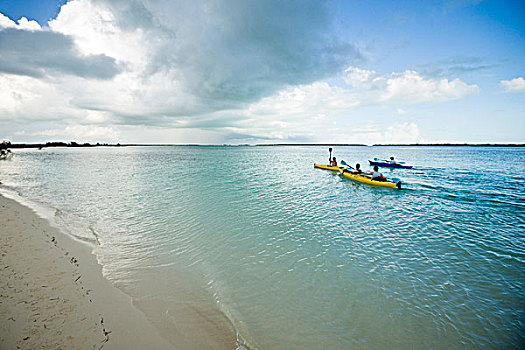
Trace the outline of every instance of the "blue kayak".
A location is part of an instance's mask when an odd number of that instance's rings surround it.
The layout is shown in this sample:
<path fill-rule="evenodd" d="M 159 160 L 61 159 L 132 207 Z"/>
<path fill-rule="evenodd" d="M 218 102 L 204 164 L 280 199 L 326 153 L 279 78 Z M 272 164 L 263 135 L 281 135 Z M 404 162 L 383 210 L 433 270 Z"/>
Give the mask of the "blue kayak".
<path fill-rule="evenodd" d="M 396 168 L 410 169 L 414 166 L 410 166 L 397 163 L 393 163 L 393 164 L 386 162 L 377 161 L 373 161 L 369 160 L 370 165 L 373 166 L 385 167 Z"/>

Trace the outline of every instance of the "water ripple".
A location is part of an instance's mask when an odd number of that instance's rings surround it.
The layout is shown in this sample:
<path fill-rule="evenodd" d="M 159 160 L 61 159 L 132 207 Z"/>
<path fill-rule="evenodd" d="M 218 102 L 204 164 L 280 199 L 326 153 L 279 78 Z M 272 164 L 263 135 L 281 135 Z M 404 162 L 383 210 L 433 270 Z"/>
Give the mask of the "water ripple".
<path fill-rule="evenodd" d="M 440 348 L 509 347 L 518 348 L 523 345 L 525 246 L 524 174 L 525 151 L 521 149 L 459 148 L 400 148 L 338 147 L 338 158 L 362 163 L 384 152 L 417 165 L 413 170 L 384 170 L 385 175 L 403 179 L 403 191 L 359 185 L 334 173 L 312 168 L 312 164 L 326 158 L 326 149 L 315 147 L 150 147 L 140 148 L 22 151 L 0 168 L 0 180 L 28 197 L 60 209 L 67 225 L 78 227 L 80 234 L 96 232 L 100 243 L 96 250 L 106 275 L 125 291 L 140 301 L 154 299 L 171 309 L 170 303 L 184 302 L 197 304 L 208 298 L 228 316 L 248 343 L 262 349 L 375 348 Z"/>

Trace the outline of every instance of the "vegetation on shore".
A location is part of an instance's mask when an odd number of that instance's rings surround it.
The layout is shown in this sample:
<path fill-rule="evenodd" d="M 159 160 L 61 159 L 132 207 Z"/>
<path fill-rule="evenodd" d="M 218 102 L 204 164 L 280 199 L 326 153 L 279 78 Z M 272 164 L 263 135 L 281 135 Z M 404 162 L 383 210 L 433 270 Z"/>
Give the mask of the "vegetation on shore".
<path fill-rule="evenodd" d="M 3 141 L 0 145 L 0 149 L 33 148 L 37 148 L 39 149 L 51 147 L 112 147 L 135 146 L 212 146 L 210 145 L 186 144 L 122 144 L 118 143 L 114 144 L 106 143 L 98 143 L 94 144 L 90 143 L 79 143 L 72 141 L 68 143 L 64 142 L 29 143 L 12 143 L 9 141 Z M 480 144 L 458 143 L 437 143 L 421 144 L 418 143 L 414 144 L 375 144 L 371 147 L 525 147 L 525 144 L 521 144 L 517 143 L 513 144 L 496 144 L 486 143 Z M 329 146 L 358 146 L 365 147 L 365 144 L 337 144 L 315 143 L 294 143 L 292 144 L 280 143 L 278 144 L 257 144 L 256 146 Z M 217 146 L 253 146 L 248 144 L 242 145 L 228 145 L 214 145 Z"/>
<path fill-rule="evenodd" d="M 12 148 L 10 149 L 21 148 L 38 148 L 40 149 L 46 147 L 86 147 L 109 146 L 122 146 L 118 143 L 119 144 L 98 143 L 94 144 L 86 143 L 79 143 L 72 141 L 69 143 L 61 142 L 57 142 L 37 143 L 12 143 L 9 141 L 3 141 L 0 145 L 0 149 L 5 149 Z"/>

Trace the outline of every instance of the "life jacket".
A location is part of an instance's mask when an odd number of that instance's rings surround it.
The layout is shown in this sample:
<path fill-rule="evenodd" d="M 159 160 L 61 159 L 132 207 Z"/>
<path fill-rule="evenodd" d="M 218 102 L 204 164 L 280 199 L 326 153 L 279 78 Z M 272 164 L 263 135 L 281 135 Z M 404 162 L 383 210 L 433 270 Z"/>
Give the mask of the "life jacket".
<path fill-rule="evenodd" d="M 386 179 L 380 172 L 376 172 L 374 171 L 371 177 L 372 180 L 379 181 L 386 181 Z"/>

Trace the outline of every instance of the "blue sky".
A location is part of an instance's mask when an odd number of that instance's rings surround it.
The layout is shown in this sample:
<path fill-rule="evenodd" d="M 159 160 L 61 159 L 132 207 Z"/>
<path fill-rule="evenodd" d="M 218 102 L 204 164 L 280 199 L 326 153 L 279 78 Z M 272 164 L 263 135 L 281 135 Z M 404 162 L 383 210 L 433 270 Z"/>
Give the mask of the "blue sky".
<path fill-rule="evenodd" d="M 67 2 L 67 0 L 50 1 L 46 0 L 0 0 L 0 12 L 13 19 L 18 19 L 22 17 L 39 22 L 41 25 L 45 25 L 50 20 L 56 18 L 61 6 Z"/>
<path fill-rule="evenodd" d="M 289 1 L 215 0 L 211 1 L 137 0 L 0 1 L 0 134 L 0 138 L 18 142 L 38 142 L 52 140 L 75 140 L 83 142 L 208 143 L 413 143 L 420 142 L 525 143 L 525 2 L 488 0 L 396 1 Z"/>

